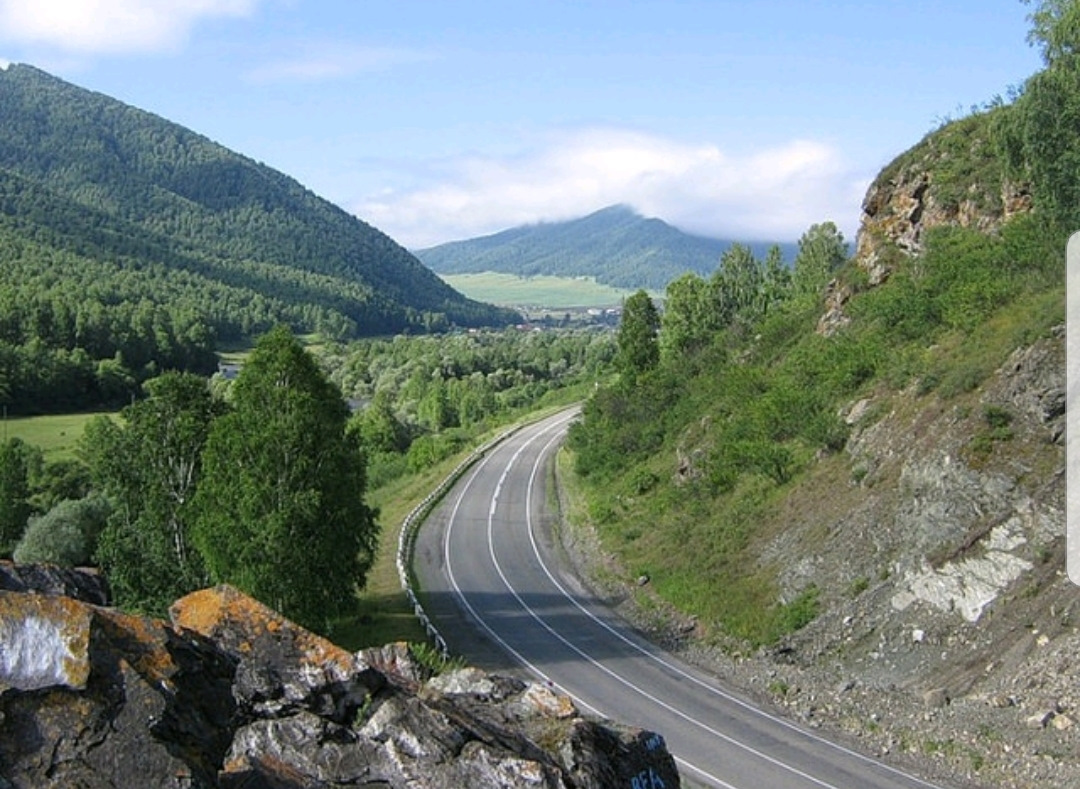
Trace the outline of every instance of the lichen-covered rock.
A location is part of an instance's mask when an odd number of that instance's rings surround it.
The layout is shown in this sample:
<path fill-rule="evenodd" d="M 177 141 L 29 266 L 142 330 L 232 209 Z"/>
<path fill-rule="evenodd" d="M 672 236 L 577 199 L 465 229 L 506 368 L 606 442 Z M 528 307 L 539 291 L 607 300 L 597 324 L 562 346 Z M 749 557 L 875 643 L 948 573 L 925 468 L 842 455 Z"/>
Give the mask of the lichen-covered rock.
<path fill-rule="evenodd" d="M 545 686 L 467 669 L 431 680 L 402 644 L 352 654 L 286 620 L 233 588 L 219 587 L 190 595 L 172 606 L 173 625 L 65 598 L 0 590 L 0 787 L 161 787 L 169 789 L 323 789 L 327 787 L 536 787 L 679 786 L 675 763 L 658 734 L 581 717 L 570 699 Z"/>

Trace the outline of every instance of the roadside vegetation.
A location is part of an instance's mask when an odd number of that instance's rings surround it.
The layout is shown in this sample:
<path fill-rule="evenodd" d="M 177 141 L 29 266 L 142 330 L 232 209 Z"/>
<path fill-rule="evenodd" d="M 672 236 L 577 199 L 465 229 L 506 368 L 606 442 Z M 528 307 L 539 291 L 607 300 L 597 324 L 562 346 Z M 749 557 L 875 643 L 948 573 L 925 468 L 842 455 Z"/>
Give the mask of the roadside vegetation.
<path fill-rule="evenodd" d="M 689 275 L 669 284 L 659 323 L 646 293 L 628 299 L 618 334 L 618 380 L 593 395 L 569 438 L 573 467 L 581 480 L 587 517 L 624 570 L 627 583 L 645 576 L 657 594 L 697 621 L 715 641 L 732 646 L 772 644 L 817 616 L 824 591 L 811 586 L 781 595 L 775 568 L 763 558 L 762 546 L 784 532 L 784 495 L 812 474 L 828 476 L 846 442 L 848 429 L 843 417 L 859 399 L 873 394 L 879 401 L 901 392 L 950 401 L 973 391 L 1017 348 L 1047 335 L 1065 320 L 1064 251 L 1068 235 L 1080 225 L 1080 195 L 1074 173 L 1080 157 L 1080 3 L 1044 2 L 1035 7 L 1032 41 L 1044 51 L 1046 69 L 1032 77 L 1012 103 L 998 102 L 936 130 L 884 172 L 877 182 L 885 189 L 898 171 L 915 163 L 925 168 L 939 205 L 1000 212 L 1005 184 L 1026 185 L 1033 204 L 988 233 L 953 222 L 925 232 L 918 255 L 882 243 L 875 262 L 888 271 L 885 281 L 871 285 L 869 271 L 849 259 L 845 243 L 829 224 L 814 226 L 803 236 L 790 278 L 742 249 L 727 253 L 711 278 Z M 817 331 L 826 284 L 847 296 L 841 308 L 848 322 L 827 335 Z M 1009 427 L 1000 414 L 988 414 L 984 434 L 972 450 L 986 452 L 1009 437 Z"/>

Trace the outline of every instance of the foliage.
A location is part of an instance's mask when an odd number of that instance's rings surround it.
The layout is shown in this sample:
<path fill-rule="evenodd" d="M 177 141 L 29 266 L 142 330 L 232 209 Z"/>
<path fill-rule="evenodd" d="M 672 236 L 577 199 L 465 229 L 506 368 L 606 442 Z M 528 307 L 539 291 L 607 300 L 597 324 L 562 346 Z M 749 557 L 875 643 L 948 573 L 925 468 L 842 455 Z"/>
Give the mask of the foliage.
<path fill-rule="evenodd" d="M 32 510 L 29 502 L 30 492 L 29 481 L 31 448 L 18 438 L 12 438 L 0 444 L 0 554 L 9 555 L 15 544 L 22 536 Z"/>
<path fill-rule="evenodd" d="M 13 559 L 20 563 L 46 563 L 71 567 L 88 564 L 98 537 L 105 525 L 111 509 L 108 500 L 98 493 L 82 499 L 61 501 L 44 515 L 33 517 L 29 520 L 25 533 L 14 551 Z"/>
<path fill-rule="evenodd" d="M 261 338 L 233 386 L 231 410 L 213 423 L 203 455 L 203 476 L 196 495 L 198 516 L 194 537 L 214 582 L 229 582 L 310 628 L 324 630 L 333 618 L 348 611 L 371 563 L 379 532 L 374 513 L 364 502 L 366 479 L 362 449 L 346 431 L 348 411 L 338 389 L 322 374 L 315 361 L 287 330 L 281 326 Z"/>
<path fill-rule="evenodd" d="M 50 412 L 127 403 L 142 381 L 170 368 L 207 373 L 213 369 L 215 342 L 256 336 L 278 323 L 340 339 L 405 331 L 440 331 L 452 326 L 505 325 L 517 314 L 464 299 L 390 239 L 281 174 L 231 152 L 177 125 L 56 79 L 27 65 L 14 65 L 0 74 L 0 399 L 14 413 Z"/>
<path fill-rule="evenodd" d="M 887 282 L 855 292 L 845 308 L 853 323 L 829 338 L 812 331 L 820 311 L 820 290 L 827 277 L 850 277 L 843 239 L 827 222 L 803 235 L 804 256 L 791 281 L 769 285 L 768 266 L 735 249 L 708 281 L 689 274 L 671 283 L 659 337 L 662 352 L 656 367 L 630 387 L 604 386 L 590 398 L 568 436 L 576 470 L 584 485 L 591 519 L 631 573 L 648 571 L 658 592 L 677 606 L 728 635 L 752 644 L 770 643 L 813 619 L 825 603 L 826 591 L 811 587 L 783 603 L 771 570 L 761 566 L 758 541 L 774 537 L 783 493 L 820 459 L 844 448 L 848 429 L 838 415 L 867 392 L 908 385 L 909 379 L 937 372 L 940 397 L 954 394 L 952 376 L 970 371 L 968 386 L 978 385 L 1020 342 L 1029 342 L 1061 318 L 1060 249 L 1054 250 L 1038 215 L 1014 217 L 993 236 L 957 226 L 925 233 L 922 256 L 897 259 Z M 970 451 L 984 453 L 1009 437 L 1008 414 L 986 413 L 987 426 Z"/>
<path fill-rule="evenodd" d="M 83 457 L 89 466 L 95 489 L 107 494 L 115 508 L 96 545 L 95 557 L 108 577 L 116 601 L 126 607 L 161 615 L 173 600 L 205 584 L 206 576 L 201 557 L 192 545 L 193 499 L 201 477 L 201 456 L 212 421 L 222 408 L 212 400 L 205 379 L 186 373 L 168 373 L 145 384 L 147 397 L 124 408 L 120 424 L 104 416 L 88 424 L 83 439 Z"/>
<path fill-rule="evenodd" d="M 848 257 L 848 249 L 842 234 L 833 222 L 824 222 L 810 227 L 799 240 L 798 246 L 799 250 L 793 266 L 793 286 L 797 294 L 814 298 L 819 298 L 825 287 Z"/>
<path fill-rule="evenodd" d="M 1080 168 L 1080 6 L 1073 0 L 1042 0 L 1031 15 L 1033 26 L 1029 40 L 1041 49 L 1047 67 L 1028 79 L 1020 96 L 999 124 L 1000 144 L 1012 172 L 1030 182 L 1035 201 L 1048 220 L 1058 226 L 1061 238 L 1080 227 L 1080 187 L 1075 176 Z"/>
<path fill-rule="evenodd" d="M 550 331 L 477 331 L 436 337 L 399 337 L 326 347 L 320 353 L 320 361 L 330 377 L 359 408 L 348 426 L 360 436 L 368 459 L 372 484 L 376 487 L 404 473 L 425 469 L 459 449 L 467 440 L 568 391 L 606 375 L 616 350 L 613 333 L 594 328 Z"/>
<path fill-rule="evenodd" d="M 616 362 L 618 368 L 626 380 L 630 382 L 655 367 L 659 360 L 659 349 L 657 337 L 660 326 L 660 318 L 653 301 L 644 290 L 639 290 L 625 301 L 617 336 L 618 354 Z"/>

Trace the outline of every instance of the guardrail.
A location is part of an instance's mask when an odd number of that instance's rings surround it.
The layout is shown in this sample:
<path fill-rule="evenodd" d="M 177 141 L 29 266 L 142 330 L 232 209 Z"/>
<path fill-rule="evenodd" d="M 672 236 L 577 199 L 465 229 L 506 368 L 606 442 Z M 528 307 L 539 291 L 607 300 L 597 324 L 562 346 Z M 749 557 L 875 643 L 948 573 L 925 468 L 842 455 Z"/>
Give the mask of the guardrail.
<path fill-rule="evenodd" d="M 400 583 L 418 619 L 436 648 L 444 658 L 449 658 L 449 650 L 444 639 L 428 616 L 413 589 L 409 569 L 418 529 L 434 507 L 465 472 L 492 448 L 520 429 L 523 425 L 518 425 L 502 433 L 474 450 L 430 493 L 404 519 L 400 528 L 396 562 Z"/>

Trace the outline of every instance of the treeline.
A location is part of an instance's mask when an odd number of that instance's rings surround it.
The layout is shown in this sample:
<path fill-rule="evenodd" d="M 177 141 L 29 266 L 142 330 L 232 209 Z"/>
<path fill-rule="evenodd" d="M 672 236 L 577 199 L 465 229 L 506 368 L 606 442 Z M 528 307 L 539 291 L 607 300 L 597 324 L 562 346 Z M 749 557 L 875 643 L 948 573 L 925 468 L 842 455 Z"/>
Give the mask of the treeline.
<path fill-rule="evenodd" d="M 14 555 L 17 561 L 100 565 L 120 606 L 160 614 L 174 598 L 203 585 L 227 580 L 279 609 L 321 629 L 336 615 L 345 614 L 374 554 L 374 513 L 362 506 L 363 491 L 403 474 L 424 469 L 471 443 L 495 426 L 556 396 L 568 397 L 609 373 L 616 346 L 611 331 L 524 332 L 520 331 L 462 333 L 443 337 L 407 337 L 324 347 L 317 356 L 304 351 L 285 326 L 276 328 L 262 338 L 233 381 L 170 371 L 147 380 L 117 418 L 100 416 L 89 422 L 75 459 L 46 463 L 40 450 L 15 438 L 0 444 L 0 555 Z M 342 394 L 343 386 L 353 403 L 350 411 Z"/>
<path fill-rule="evenodd" d="M 91 407 L 118 402 L 143 380 L 162 369 L 208 370 L 215 343 L 246 341 L 279 324 L 334 340 L 514 323 L 516 313 L 464 299 L 388 237 L 313 194 L 288 177 L 231 152 L 183 128 L 100 95 L 84 91 L 25 65 L 0 70 L 0 400 L 13 412 Z"/>
<path fill-rule="evenodd" d="M 728 254 L 712 277 L 687 276 L 670 284 L 661 316 L 643 291 L 627 302 L 618 334 L 618 381 L 597 391 L 569 435 L 575 466 L 584 484 L 591 519 L 631 574 L 648 576 L 655 591 L 700 621 L 714 636 L 745 644 L 771 643 L 813 618 L 831 591 L 809 587 L 783 598 L 758 541 L 772 539 L 783 531 L 783 493 L 809 471 L 844 447 L 849 429 L 840 416 L 861 396 L 907 391 L 918 397 L 960 398 L 978 388 L 1018 346 L 1046 336 L 1064 320 L 1064 249 L 1069 234 L 1080 226 L 1080 191 L 1074 176 L 1080 152 L 1080 4 L 1044 2 L 1034 12 L 1036 42 L 1042 45 L 1048 67 L 1028 81 L 1012 105 L 997 101 L 972 116 L 938 129 L 881 175 L 882 184 L 917 158 L 927 167 L 938 204 L 971 200 L 1000 217 L 1003 181 L 1028 185 L 1034 210 L 1015 214 L 991 234 L 959 226 L 942 226 L 925 232 L 916 257 L 884 244 L 875 263 L 888 274 L 884 282 L 848 261 L 838 233 L 820 225 L 803 236 L 791 275 L 743 252 Z M 829 337 L 816 331 L 826 282 L 843 295 L 846 320 Z M 971 453 L 991 451 L 973 440 Z"/>
<path fill-rule="evenodd" d="M 607 376 L 616 351 L 613 333 L 599 329 L 548 331 L 524 331 L 516 330 L 464 332 L 438 337 L 397 337 L 391 340 L 362 341 L 325 350 L 320 354 L 329 374 L 347 395 L 362 407 L 354 419 L 370 458 L 370 474 L 375 485 L 406 472 L 421 470 L 462 448 L 475 434 L 534 408 L 548 397 Z"/>
<path fill-rule="evenodd" d="M 297 621 L 324 632 L 336 617 L 352 612 L 353 598 L 374 558 L 378 532 L 376 513 L 363 502 L 367 485 L 365 453 L 355 431 L 347 429 L 349 410 L 339 392 L 286 327 L 278 327 L 262 337 L 226 397 L 217 396 L 205 377 L 171 371 L 146 382 L 146 396 L 124 408 L 118 420 L 102 415 L 88 423 L 80 448 L 80 461 L 52 467 L 42 465 L 39 452 L 15 439 L 0 445 L 0 550 L 21 562 L 45 562 L 69 565 L 94 563 L 103 570 L 118 605 L 160 616 L 178 596 L 215 582 L 233 584 Z"/>

